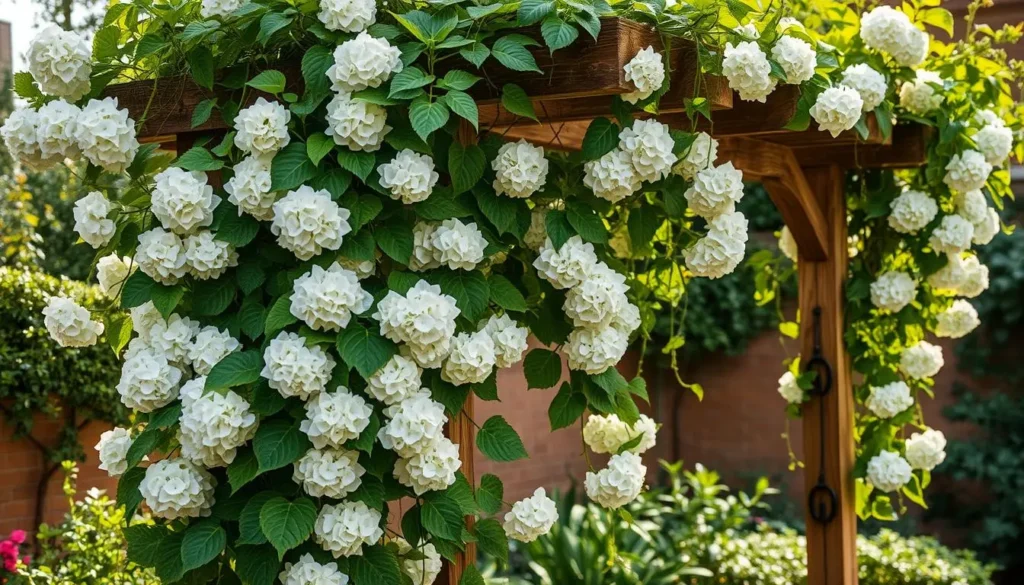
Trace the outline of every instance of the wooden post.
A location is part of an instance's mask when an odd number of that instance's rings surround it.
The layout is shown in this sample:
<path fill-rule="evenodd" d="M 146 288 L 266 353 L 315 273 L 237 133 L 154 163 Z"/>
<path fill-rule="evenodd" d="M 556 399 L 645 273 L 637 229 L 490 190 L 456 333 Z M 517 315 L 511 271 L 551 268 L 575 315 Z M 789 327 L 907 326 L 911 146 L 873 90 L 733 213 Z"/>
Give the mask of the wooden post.
<path fill-rule="evenodd" d="M 806 365 L 816 353 L 829 364 L 831 371 L 831 387 L 822 397 L 814 396 L 803 407 L 805 478 L 805 501 L 828 510 L 828 488 L 835 494 L 834 516 L 826 523 L 816 519 L 808 506 L 807 521 L 808 585 L 857 585 L 855 490 L 852 472 L 854 464 L 853 416 L 854 412 L 850 363 L 843 340 L 844 285 L 847 272 L 847 228 L 843 170 L 835 165 L 803 169 L 804 173 L 823 213 L 828 228 L 826 237 L 827 259 L 823 261 L 806 261 L 801 253 L 799 264 L 799 299 L 801 326 L 802 365 Z M 821 333 L 815 334 L 817 320 Z"/>

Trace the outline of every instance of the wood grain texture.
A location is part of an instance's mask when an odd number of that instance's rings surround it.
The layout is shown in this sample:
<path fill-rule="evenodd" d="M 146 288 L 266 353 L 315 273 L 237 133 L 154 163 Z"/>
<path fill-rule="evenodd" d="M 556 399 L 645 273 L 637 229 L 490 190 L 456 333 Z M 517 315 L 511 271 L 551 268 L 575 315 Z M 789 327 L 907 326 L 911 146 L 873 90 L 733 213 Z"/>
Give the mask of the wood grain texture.
<path fill-rule="evenodd" d="M 462 464 L 461 471 L 475 488 L 474 459 L 474 450 L 475 428 L 472 421 L 474 397 L 470 395 L 466 401 L 462 412 L 448 423 L 446 427 L 446 433 L 449 439 L 459 447 L 459 454 Z M 475 543 L 466 543 L 464 551 L 460 552 L 453 561 L 444 560 L 441 572 L 435 585 L 458 585 L 465 568 L 476 561 L 476 548 Z M 467 515 L 466 520 L 467 527 L 472 529 L 473 523 L 473 517 Z"/>
<path fill-rule="evenodd" d="M 844 288 L 847 272 L 847 229 L 843 169 L 833 166 L 805 169 L 808 181 L 828 221 L 828 260 L 823 262 L 808 261 L 801 252 L 799 263 L 799 303 L 801 315 L 801 354 L 806 361 L 812 355 L 814 342 L 812 313 L 816 306 L 821 308 L 821 336 L 823 356 L 832 365 L 833 381 L 831 391 L 823 398 L 814 398 L 803 406 L 804 457 L 805 465 L 805 497 L 818 480 L 822 439 L 825 447 L 824 468 L 826 481 L 838 495 L 838 510 L 831 523 L 824 525 L 807 516 L 808 583 L 816 585 L 857 585 L 856 529 L 854 468 L 854 412 L 851 364 L 844 343 Z M 820 417 L 825 417 L 825 437 L 820 432 Z"/>
<path fill-rule="evenodd" d="M 743 171 L 745 179 L 759 180 L 763 183 L 798 245 L 801 257 L 811 260 L 820 261 L 828 258 L 827 239 L 828 225 L 819 200 L 794 155 L 788 147 L 747 138 L 735 137 L 721 140 L 719 150 L 719 160 L 732 162 L 735 167 Z"/>
<path fill-rule="evenodd" d="M 912 123 L 894 126 L 891 141 L 887 144 L 872 145 L 859 143 L 834 145 L 825 144 L 811 145 L 795 145 L 793 150 L 801 165 L 808 167 L 837 165 L 845 169 L 868 168 L 912 168 L 924 165 L 927 159 L 929 143 L 933 134 L 933 128 L 919 124 Z"/>

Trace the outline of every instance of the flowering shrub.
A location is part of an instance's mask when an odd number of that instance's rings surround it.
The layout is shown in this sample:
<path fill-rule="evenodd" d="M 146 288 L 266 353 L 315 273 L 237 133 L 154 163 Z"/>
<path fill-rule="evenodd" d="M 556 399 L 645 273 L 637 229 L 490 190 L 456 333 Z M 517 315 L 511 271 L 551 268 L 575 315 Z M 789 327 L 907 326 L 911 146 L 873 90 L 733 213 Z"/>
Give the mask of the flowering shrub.
<path fill-rule="evenodd" d="M 0 583 L 6 584 L 11 583 L 17 574 L 20 566 L 29 564 L 31 560 L 28 555 L 22 555 L 20 549 L 21 545 L 25 542 L 26 534 L 24 530 L 14 530 L 8 537 L 0 542 L 0 577 Z"/>
<path fill-rule="evenodd" d="M 691 130 L 700 116 L 711 118 L 710 102 L 699 94 L 685 99 L 689 132 L 634 113 L 654 110 L 670 84 L 668 54 L 644 47 L 623 66 L 633 91 L 612 99 L 613 117 L 593 120 L 579 154 L 555 153 L 524 141 L 465 140 L 481 122 L 471 91 L 487 67 L 541 73 L 528 48 L 541 43 L 508 28 L 540 23 L 541 41 L 552 53 L 600 32 L 600 15 L 624 15 L 656 28 L 665 40 L 698 40 L 700 73 L 722 75 L 743 100 L 765 101 L 779 85 L 799 86 L 800 108 L 789 128 L 867 134 L 870 119 L 888 136 L 897 117 L 948 127 L 947 107 L 961 104 L 966 116 L 994 108 L 1000 120 L 1009 105 L 986 96 L 936 100 L 912 70 L 929 56 L 929 37 L 914 20 L 946 26 L 947 11 L 938 8 L 912 13 L 877 8 L 856 25 L 820 34 L 800 25 L 775 5 L 763 10 L 741 3 L 607 5 L 536 1 L 480 6 L 458 1 L 380 10 L 370 2 L 185 2 L 175 7 L 141 0 L 111 3 L 90 57 L 74 34 L 47 28 L 31 46 L 29 72 L 16 75 L 17 92 L 32 106 L 11 116 L 0 132 L 23 164 L 42 168 L 75 153 L 88 161 L 86 192 L 76 205 L 76 230 L 103 263 L 103 285 L 121 307 L 92 315 L 72 298 L 50 300 L 44 324 L 51 337 L 67 347 L 87 346 L 104 333 L 124 362 L 117 392 L 137 418 L 99 444 L 105 469 L 120 476 L 119 496 L 130 512 L 144 503 L 161 522 L 127 529 L 134 562 L 154 568 L 163 581 L 205 582 L 224 572 L 252 585 L 305 578 L 373 585 L 434 576 L 437 557 L 452 559 L 471 541 L 496 558 L 506 559 L 500 479 L 488 475 L 475 487 L 460 472 L 459 448 L 442 432 L 470 397 L 497 400 L 496 370 L 522 361 L 530 388 L 558 388 L 549 413 L 553 430 L 587 417 L 583 439 L 592 451 L 615 451 L 605 467 L 588 471 L 583 484 L 591 500 L 620 511 L 642 494 L 647 469 L 640 453 L 653 445 L 657 425 L 638 413 L 647 387 L 615 369 L 633 339 L 648 339 L 657 309 L 678 310 L 688 281 L 731 274 L 745 257 L 749 222 L 735 207 L 743 195 L 741 172 L 719 156 L 714 137 Z M 183 74 L 219 95 L 201 101 L 192 112 L 194 127 L 217 115 L 232 129 L 222 138 L 200 143 L 174 159 L 137 140 L 135 119 L 103 90 L 113 81 Z M 929 174 L 907 173 L 911 187 L 949 197 L 986 186 L 1007 143 L 1000 131 L 973 144 L 973 126 L 944 132 Z M 913 476 L 901 441 L 881 440 L 887 431 L 866 435 L 861 470 L 879 490 L 862 500 L 877 510 L 889 501 L 879 491 L 899 489 Z M 881 315 L 900 314 L 926 289 L 913 264 L 870 265 L 879 281 L 851 287 L 869 294 Z M 947 213 L 918 238 L 921 255 L 956 254 L 995 235 L 987 213 L 979 224 Z M 518 435 L 501 415 L 475 424 L 477 448 L 493 461 L 513 461 L 528 456 Z M 555 520 L 542 493 L 512 507 L 509 531 L 530 540 Z M 501 105 L 509 112 L 536 119 L 531 99 L 520 86 L 501 87 Z M 975 321 L 968 308 L 950 303 L 940 330 L 963 336 Z M 416 499 L 400 520 L 405 543 L 385 534 L 391 500 Z M 934 464 L 936 440 L 927 438 L 915 448 L 919 465 Z M 921 107 L 897 106 L 897 88 L 915 79 L 908 101 Z M 290 80 L 277 59 L 302 61 Z M 529 333 L 548 347 L 526 350 Z M 844 5 L 844 15 L 855 25 L 860 16 Z M 993 73 L 997 90 L 1011 77 Z M 155 451 L 166 457 L 140 466 Z M 863 229 L 855 207 L 853 233 Z M 462 581 L 479 582 L 472 568 Z M 479 516 L 470 531 L 464 516 Z"/>

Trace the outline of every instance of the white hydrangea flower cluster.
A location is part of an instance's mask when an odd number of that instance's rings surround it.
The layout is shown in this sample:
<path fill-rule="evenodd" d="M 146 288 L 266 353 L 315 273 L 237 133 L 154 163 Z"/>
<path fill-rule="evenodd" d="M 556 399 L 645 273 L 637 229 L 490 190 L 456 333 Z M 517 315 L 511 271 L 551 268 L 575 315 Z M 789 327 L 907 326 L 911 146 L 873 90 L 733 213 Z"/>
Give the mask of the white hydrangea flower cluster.
<path fill-rule="evenodd" d="M 770 76 L 771 66 L 765 53 L 755 41 L 743 41 L 734 45 L 730 42 L 726 44 L 722 66 L 724 74 L 728 80 L 730 88 L 738 92 L 741 99 L 747 101 L 756 101 L 764 103 L 767 97 L 776 88 L 777 80 Z"/>
<path fill-rule="evenodd" d="M 348 222 L 350 212 L 333 201 L 328 190 L 315 190 L 311 187 L 303 185 L 287 194 L 273 204 L 274 215 L 271 229 L 280 246 L 294 253 L 299 260 L 307 260 L 321 253 L 324 249 L 335 250 L 340 248 L 344 236 L 351 232 L 351 227 Z"/>
<path fill-rule="evenodd" d="M 863 108 L 863 100 L 855 89 L 842 85 L 828 88 L 819 94 L 814 104 L 808 112 L 818 125 L 820 130 L 827 131 L 834 137 L 854 127 L 860 119 Z"/>
<path fill-rule="evenodd" d="M 873 110 L 884 101 L 888 88 L 886 77 L 866 63 L 859 63 L 844 69 L 841 84 L 854 90 L 860 95 L 862 102 L 862 111 L 868 112 Z"/>
<path fill-rule="evenodd" d="M 182 375 L 182 371 L 172 363 L 164 353 L 156 348 L 143 346 L 133 350 L 134 341 L 125 357 L 120 379 L 116 387 L 123 404 L 129 408 L 147 413 L 165 406 L 177 398 Z"/>
<path fill-rule="evenodd" d="M 911 479 L 912 469 L 909 463 L 896 451 L 883 451 L 869 460 L 867 468 L 867 478 L 869 483 L 876 488 L 884 492 L 891 492 L 899 490 Z"/>
<path fill-rule="evenodd" d="M 113 220 L 108 218 L 113 208 L 109 200 L 101 193 L 94 190 L 75 202 L 73 213 L 75 220 L 74 229 L 84 241 L 94 248 L 99 248 L 105 246 L 113 236 L 116 228 Z"/>
<path fill-rule="evenodd" d="M 738 267 L 743 258 L 748 237 L 748 222 L 741 212 L 724 213 L 708 221 L 708 232 L 684 253 L 686 268 L 696 276 L 716 279 L 731 273 Z"/>
<path fill-rule="evenodd" d="M 432 543 L 421 543 L 416 550 L 419 558 L 401 558 L 401 571 L 411 579 L 413 585 L 432 585 L 440 574 L 443 566 L 441 556 Z M 393 540 L 397 544 L 400 557 L 406 557 L 413 551 L 413 547 L 404 539 L 397 538 Z"/>
<path fill-rule="evenodd" d="M 962 153 L 953 155 L 945 169 L 946 173 L 942 181 L 951 189 L 955 191 L 965 192 L 983 189 L 992 170 L 992 166 L 981 152 L 974 150 L 967 150 Z"/>
<path fill-rule="evenodd" d="M 514 503 L 504 517 L 503 527 L 508 538 L 525 543 L 530 543 L 549 532 L 559 517 L 556 503 L 551 498 L 547 496 L 544 488 L 537 488 L 532 496 L 523 499 Z"/>
<path fill-rule="evenodd" d="M 634 193 L 640 188 L 642 181 L 633 166 L 631 156 L 627 152 L 617 149 L 613 149 L 596 160 L 585 162 L 584 167 L 584 184 L 593 191 L 595 195 L 613 203 L 617 202 Z"/>
<path fill-rule="evenodd" d="M 956 294 L 968 298 L 975 298 L 988 289 L 990 283 L 988 267 L 980 263 L 979 257 L 971 255 L 962 260 L 961 264 L 964 275 L 956 288 Z"/>
<path fill-rule="evenodd" d="M 376 3 L 372 0 L 320 0 L 318 18 L 328 30 L 352 33 L 361 32 L 375 22 L 376 10 Z"/>
<path fill-rule="evenodd" d="M 689 180 L 694 180 L 698 173 L 713 166 L 717 156 L 719 145 L 718 141 L 705 132 L 698 132 L 686 153 L 674 168 L 674 172 Z"/>
<path fill-rule="evenodd" d="M 1013 147 L 1013 131 L 1000 122 L 989 124 L 981 128 L 973 137 L 979 151 L 984 155 L 987 162 L 994 166 L 1001 166 L 1007 159 Z M 40 135 L 40 144 L 44 144 Z"/>
<path fill-rule="evenodd" d="M 96 344 L 98 337 L 104 330 L 104 324 L 91 319 L 91 315 L 88 310 L 70 298 L 55 296 L 51 296 L 42 311 L 44 318 L 44 324 L 51 338 L 63 347 L 86 347 Z"/>
<path fill-rule="evenodd" d="M 342 448 L 346 442 L 356 439 L 369 424 L 373 410 L 361 396 L 352 393 L 344 386 L 340 386 L 333 392 L 321 392 L 305 403 L 306 417 L 300 424 L 300 430 L 308 436 L 314 447 L 318 449 L 333 448 Z"/>
<path fill-rule="evenodd" d="M 278 102 L 270 102 L 260 96 L 252 105 L 239 111 L 235 119 L 235 132 L 234 145 L 244 152 L 268 161 L 280 150 L 290 143 L 288 124 L 291 118 L 291 112 Z"/>
<path fill-rule="evenodd" d="M 772 57 L 782 68 L 786 77 L 786 83 L 797 85 L 804 83 L 813 77 L 816 66 L 816 53 L 814 49 L 808 42 L 789 35 L 781 35 L 771 50 Z"/>
<path fill-rule="evenodd" d="M 231 335 L 228 330 L 220 330 L 214 326 L 206 326 L 199 330 L 187 348 L 187 358 L 196 374 L 202 376 L 208 375 L 216 364 L 228 355 L 242 347 L 241 343 Z"/>
<path fill-rule="evenodd" d="M 735 205 L 743 198 L 743 173 L 734 167 L 731 161 L 717 167 L 711 166 L 696 173 L 693 184 L 684 194 L 690 209 L 699 216 L 710 220 L 723 214 L 734 213 Z"/>
<path fill-rule="evenodd" d="M 161 352 L 172 363 L 182 368 L 186 368 L 190 365 L 189 352 L 193 345 L 195 338 L 200 331 L 199 323 L 187 317 L 183 317 L 173 313 L 167 320 L 161 320 L 154 324 L 150 330 L 147 346 Z"/>
<path fill-rule="evenodd" d="M 92 51 L 88 42 L 76 33 L 64 30 L 55 24 L 45 26 L 33 39 L 25 56 L 29 71 L 43 93 L 76 101 L 86 95 L 91 89 L 90 80 L 92 69 Z"/>
<path fill-rule="evenodd" d="M 928 53 L 930 39 L 927 33 L 915 27 L 907 15 L 888 6 L 883 5 L 875 8 L 862 16 L 860 35 L 867 47 L 889 54 L 902 67 L 914 67 L 923 62 Z"/>
<path fill-rule="evenodd" d="M 518 141 L 506 143 L 501 146 L 491 166 L 495 173 L 493 187 L 498 195 L 504 195 L 515 198 L 527 198 L 542 188 L 545 183 L 549 167 L 543 148 L 534 146 L 522 138 Z"/>
<path fill-rule="evenodd" d="M 879 309 L 895 313 L 901 310 L 915 299 L 917 292 L 917 284 L 911 276 L 904 272 L 894 270 L 881 274 L 870 286 L 870 294 L 873 305 Z"/>
<path fill-rule="evenodd" d="M 995 209 L 989 208 L 986 215 L 985 219 L 980 222 L 974 224 L 974 236 L 972 240 L 973 244 L 978 245 L 986 245 L 1001 231 L 1001 222 L 998 214 Z"/>
<path fill-rule="evenodd" d="M 358 462 L 359 453 L 355 451 L 322 447 L 308 450 L 294 465 L 292 481 L 301 485 L 306 493 L 311 496 L 338 499 L 344 498 L 360 487 L 365 470 Z"/>
<path fill-rule="evenodd" d="M 399 456 L 407 459 L 432 451 L 443 439 L 444 424 L 448 421 L 443 405 L 431 399 L 427 392 L 415 394 L 384 410 L 389 421 L 379 430 L 378 439 L 385 448 L 396 452 Z"/>
<path fill-rule="evenodd" d="M 989 207 L 984 194 L 981 190 L 973 190 L 965 192 L 958 192 L 954 194 L 954 203 L 956 207 L 958 215 L 963 217 L 973 224 L 978 224 L 986 219 Z"/>
<path fill-rule="evenodd" d="M 789 404 L 801 404 L 805 399 L 804 390 L 799 386 L 797 376 L 791 371 L 787 371 L 778 379 L 778 392 Z"/>
<path fill-rule="evenodd" d="M 620 132 L 618 148 L 629 154 L 630 160 L 633 167 L 640 179 L 651 182 L 666 178 L 670 173 L 677 160 L 677 156 L 673 153 L 674 143 L 668 126 L 655 120 L 637 120 L 629 127 L 625 128 Z"/>
<path fill-rule="evenodd" d="M 249 403 L 235 392 L 229 390 L 224 393 L 216 392 L 207 392 L 183 404 L 178 438 L 181 445 L 181 453 L 184 458 L 208 468 L 228 466 L 235 458 L 237 449 L 242 446 L 254 436 L 258 425 L 257 416 L 251 412 Z"/>
<path fill-rule="evenodd" d="M 392 128 L 387 125 L 387 112 L 384 107 L 362 100 L 353 99 L 350 93 L 338 92 L 327 107 L 327 117 L 328 127 L 325 134 L 334 138 L 335 143 L 355 151 L 373 152 L 377 151 Z"/>
<path fill-rule="evenodd" d="M 473 270 L 484 258 L 484 251 L 488 244 L 482 233 L 475 222 L 465 223 L 456 218 L 450 218 L 429 230 L 423 229 L 424 236 L 430 236 L 425 239 L 421 247 L 420 257 L 425 257 L 426 252 L 430 252 L 431 260 L 427 265 L 433 267 L 446 265 L 453 270 Z"/>
<path fill-rule="evenodd" d="M 930 471 L 943 462 L 946 456 L 945 449 L 947 442 L 942 432 L 934 429 L 928 429 L 922 433 L 914 433 L 906 441 L 905 447 L 906 459 L 912 468 Z"/>
<path fill-rule="evenodd" d="M 402 71 L 403 64 L 400 58 L 401 52 L 397 47 L 392 47 L 386 39 L 374 37 L 365 32 L 360 32 L 355 38 L 345 41 L 336 47 L 333 54 L 334 63 L 327 71 L 327 77 L 332 81 L 332 89 L 337 92 L 352 93 L 365 89 L 378 87 L 389 79 L 391 75 Z"/>
<path fill-rule="evenodd" d="M 348 325 L 353 314 L 362 314 L 372 305 L 373 297 L 363 289 L 356 274 L 335 262 L 326 269 L 316 265 L 294 281 L 290 307 L 290 313 L 314 330 L 339 331 Z"/>
<path fill-rule="evenodd" d="M 208 19 L 215 17 L 220 17 L 224 19 L 229 17 L 239 8 L 244 4 L 244 0 L 203 0 L 200 9 L 200 14 L 203 18 Z"/>
<path fill-rule="evenodd" d="M 420 496 L 429 491 L 443 490 L 454 484 L 456 480 L 456 472 L 461 468 L 461 461 L 459 457 L 459 446 L 448 439 L 443 437 L 431 448 L 407 458 L 401 458 L 395 463 L 394 476 L 401 484 L 412 488 L 416 495 Z"/>
<path fill-rule="evenodd" d="M 573 236 L 557 250 L 549 238 L 545 241 L 533 265 L 539 275 L 558 289 L 567 289 L 575 286 L 584 280 L 598 262 L 592 243 L 586 243 L 578 236 Z"/>
<path fill-rule="evenodd" d="M 656 52 L 652 45 L 640 51 L 623 67 L 626 81 L 633 84 L 635 90 L 621 95 L 624 101 L 633 104 L 646 99 L 660 89 L 665 80 L 665 68 L 661 55 Z"/>
<path fill-rule="evenodd" d="M 390 191 L 393 199 L 400 200 L 406 204 L 411 204 L 426 200 L 430 195 L 439 178 L 439 174 L 435 170 L 434 160 L 428 155 L 419 154 L 409 149 L 403 149 L 390 162 L 378 166 L 378 172 L 381 186 Z"/>
<path fill-rule="evenodd" d="M 923 70 L 917 70 L 915 80 L 904 82 L 900 88 L 899 97 L 900 105 L 911 113 L 923 117 L 941 106 L 945 99 L 943 93 L 935 87 L 943 88 L 944 82 L 941 77 L 935 72 Z"/>
<path fill-rule="evenodd" d="M 128 117 L 128 110 L 118 108 L 117 98 L 108 97 L 101 100 L 90 100 L 82 110 L 75 127 L 75 139 L 81 152 L 89 162 L 109 172 L 122 173 L 134 159 L 139 147 L 136 137 L 135 122 Z"/>
<path fill-rule="evenodd" d="M 110 298 L 117 298 L 127 278 L 137 270 L 138 266 L 128 257 L 120 257 L 116 254 L 110 254 L 97 261 L 96 270 L 98 286 L 103 294 Z"/>
<path fill-rule="evenodd" d="M 951 296 L 957 294 L 960 287 L 966 278 L 965 261 L 962 259 L 960 254 L 949 254 L 947 263 L 940 269 L 934 273 L 928 276 L 928 282 L 935 294 Z"/>
<path fill-rule="evenodd" d="M 165 319 L 156 308 L 152 301 L 147 301 L 146 303 L 130 309 L 133 331 L 137 334 L 142 343 L 149 343 L 151 335 L 150 334 L 156 325 L 165 323 Z"/>
<path fill-rule="evenodd" d="M 228 268 L 238 265 L 238 255 L 233 245 L 228 242 L 216 239 L 214 233 L 209 231 L 202 231 L 195 234 L 187 236 L 183 242 L 188 273 L 200 280 L 216 279 L 223 275 Z"/>
<path fill-rule="evenodd" d="M 99 462 L 98 468 L 105 471 L 112 477 L 117 477 L 125 473 L 128 467 L 126 459 L 127 452 L 133 441 L 129 430 L 119 427 L 103 432 L 100 437 L 99 441 L 94 447 L 98 454 Z"/>
<path fill-rule="evenodd" d="M 896 381 L 880 386 L 871 388 L 869 397 L 865 402 L 865 406 L 878 417 L 884 419 L 891 418 L 911 407 L 914 403 L 909 387 L 904 381 Z"/>
<path fill-rule="evenodd" d="M 625 276 L 616 272 L 603 263 L 598 263 L 592 268 L 583 281 L 570 289 L 563 304 L 564 313 L 573 323 L 575 327 L 588 328 L 598 330 L 611 326 L 624 326 L 627 332 L 631 332 L 637 324 L 627 323 L 633 319 L 630 314 L 632 310 L 627 308 L 630 304 L 626 294 L 629 289 Z"/>
<path fill-rule="evenodd" d="M 936 253 L 951 254 L 957 254 L 969 249 L 974 235 L 974 226 L 966 219 L 958 215 L 953 214 L 944 216 L 937 227 L 933 231 L 928 240 L 930 246 Z"/>
<path fill-rule="evenodd" d="M 935 335 L 939 337 L 956 339 L 961 338 L 972 332 L 980 323 L 978 312 L 968 300 L 959 299 L 954 301 L 950 307 L 936 316 L 936 324 L 934 330 Z"/>
<path fill-rule="evenodd" d="M 76 158 L 81 152 L 75 137 L 78 120 L 82 113 L 81 109 L 61 99 L 50 102 L 39 108 L 36 128 L 37 132 L 36 138 L 38 142 L 41 158 L 48 163 L 53 163 L 68 158 Z"/>
<path fill-rule="evenodd" d="M 314 526 L 314 538 L 324 549 L 332 553 L 335 558 L 361 556 L 363 546 L 377 542 L 384 534 L 380 526 L 381 514 L 377 510 L 370 508 L 363 502 L 344 502 L 336 505 L 328 504 L 322 506 Z"/>
<path fill-rule="evenodd" d="M 187 274 L 189 270 L 184 242 L 178 235 L 160 228 L 154 228 L 139 235 L 134 261 L 141 271 L 156 281 L 166 285 L 172 285 Z"/>
<path fill-rule="evenodd" d="M 193 518 L 209 516 L 214 502 L 215 479 L 209 472 L 183 458 L 159 460 L 148 467 L 138 489 L 154 516 L 168 520 L 176 520 L 180 518 Z"/>
<path fill-rule="evenodd" d="M 606 467 L 596 473 L 587 472 L 585 480 L 585 489 L 589 498 L 603 507 L 610 509 L 618 509 L 636 499 L 642 491 L 646 475 L 647 469 L 643 464 L 640 456 L 629 451 L 611 456 Z"/>
<path fill-rule="evenodd" d="M 944 364 L 943 352 L 941 347 L 925 341 L 921 341 L 912 346 L 905 348 L 901 354 L 899 368 L 902 373 L 912 379 L 921 379 L 933 377 L 938 374 Z"/>
<path fill-rule="evenodd" d="M 641 454 L 655 446 L 656 442 L 657 424 L 649 416 L 641 414 L 638 421 L 631 427 L 615 414 L 604 415 L 590 414 L 583 428 L 583 437 L 586 444 L 593 452 L 601 454 L 616 454 L 627 444 L 635 440 L 639 439 L 637 444 L 627 450 L 632 453 Z"/>
<path fill-rule="evenodd" d="M 451 341 L 451 349 L 441 371 L 442 379 L 457 386 L 482 382 L 489 377 L 496 363 L 495 344 L 489 333 L 484 331 L 479 331 L 474 333 L 464 332 L 456 334 Z"/>
<path fill-rule="evenodd" d="M 456 329 L 455 320 L 461 312 L 456 305 L 455 298 L 442 293 L 440 287 L 420 279 L 404 296 L 392 290 L 377 304 L 377 311 L 371 316 L 380 323 L 380 333 L 393 341 L 405 344 L 412 357 L 420 367 L 436 369 L 451 350 L 451 341 Z"/>
<path fill-rule="evenodd" d="M 493 315 L 486 321 L 480 323 L 480 332 L 489 335 L 494 345 L 495 365 L 499 368 L 507 368 L 521 361 L 528 347 L 529 329 L 521 326 L 507 314 Z"/>
<path fill-rule="evenodd" d="M 44 169 L 52 163 L 44 158 L 39 146 L 37 128 L 39 120 L 38 114 L 35 110 L 27 109 L 16 109 L 7 116 L 0 131 L 7 149 L 11 156 L 33 168 Z"/>
<path fill-rule="evenodd" d="M 325 390 L 335 365 L 334 359 L 319 346 L 307 347 L 304 338 L 295 333 L 280 332 L 267 346 L 264 352 L 264 367 L 260 375 L 268 380 L 270 387 L 279 391 L 285 398 L 296 396 L 304 400 Z"/>
<path fill-rule="evenodd" d="M 914 190 L 907 190 L 902 193 L 891 202 L 891 212 L 887 222 L 897 232 L 905 234 L 914 234 L 929 224 L 938 213 L 938 203 L 926 193 Z"/>
<path fill-rule="evenodd" d="M 367 379 L 367 391 L 372 397 L 388 406 L 393 406 L 412 396 L 418 392 L 422 386 L 421 379 L 422 370 L 413 359 L 396 354 L 383 366 Z"/>
<path fill-rule="evenodd" d="M 282 585 L 348 585 L 350 580 L 348 576 L 341 572 L 336 563 L 319 564 L 309 553 L 302 555 L 297 563 L 284 563 L 284 569 L 278 577 Z"/>
<path fill-rule="evenodd" d="M 257 156 L 248 156 L 233 168 L 234 174 L 224 187 L 229 196 L 228 201 L 237 206 L 240 213 L 247 213 L 260 220 L 268 221 L 274 218 L 273 206 L 275 198 L 271 190 L 272 181 L 270 173 L 270 159 Z"/>
<path fill-rule="evenodd" d="M 170 167 L 154 177 L 155 184 L 153 190 L 151 202 L 151 211 L 166 229 L 181 235 L 193 233 L 197 228 L 211 226 L 213 219 L 213 212 L 220 203 L 222 198 L 213 194 L 213 187 L 208 184 L 206 173 L 195 171 L 189 172 L 177 167 Z"/>

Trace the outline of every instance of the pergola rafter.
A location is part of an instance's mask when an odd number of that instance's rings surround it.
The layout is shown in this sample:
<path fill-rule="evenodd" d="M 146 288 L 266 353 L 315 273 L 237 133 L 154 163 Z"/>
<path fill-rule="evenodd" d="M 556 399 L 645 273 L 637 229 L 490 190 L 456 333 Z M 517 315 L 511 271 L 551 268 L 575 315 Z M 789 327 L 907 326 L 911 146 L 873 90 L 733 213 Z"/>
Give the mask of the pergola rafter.
<path fill-rule="evenodd" d="M 888 138 L 873 124 L 864 137 L 852 130 L 834 138 L 812 126 L 799 132 L 785 128 L 797 111 L 799 92 L 795 86 L 780 86 L 764 104 L 740 101 L 721 78 L 701 75 L 694 45 L 679 41 L 671 50 L 671 87 L 661 101 L 657 119 L 677 129 L 707 131 L 720 140 L 719 160 L 730 161 L 748 177 L 763 182 L 799 246 L 799 304 L 802 316 L 801 345 L 805 365 L 814 356 L 830 366 L 830 390 L 804 405 L 805 484 L 808 500 L 817 507 L 829 504 L 828 490 L 834 495 L 835 510 L 829 522 L 820 522 L 809 512 L 807 518 L 809 584 L 816 585 L 855 585 L 856 580 L 853 402 L 850 363 L 843 344 L 844 283 L 847 272 L 847 236 L 844 171 L 853 168 L 917 167 L 925 163 L 928 134 L 922 125 L 896 126 Z M 480 74 L 487 80 L 469 91 L 478 102 L 481 130 L 503 134 L 506 138 L 522 138 L 554 149 L 579 150 L 589 122 L 598 116 L 612 117 L 611 96 L 632 91 L 622 68 L 640 50 L 651 45 L 662 51 L 661 37 L 652 29 L 621 18 L 603 19 L 599 40 L 583 39 L 552 56 L 542 45 L 531 50 L 542 73 L 513 71 L 500 67 L 484 67 Z M 216 115 L 193 129 L 192 112 L 202 100 L 231 91 L 211 91 L 195 84 L 190 78 L 178 77 L 128 83 L 108 88 L 106 95 L 117 97 L 135 120 L 145 120 L 139 130 L 140 141 L 159 142 L 182 153 L 200 136 L 225 132 L 229 126 Z M 498 100 L 505 83 L 519 84 L 533 100 L 539 121 L 521 118 L 503 109 Z M 449 436 L 458 443 L 466 476 L 473 477 L 473 426 L 464 415 L 449 423 Z M 475 553 L 472 545 L 442 572 L 439 583 L 455 585 Z M 706 97 L 714 119 L 694 122 L 685 114 L 685 98 Z M 297 64 L 275 66 L 288 77 L 288 91 L 302 94 L 302 76 Z M 460 130 L 461 140 L 475 140 L 476 132 L 465 122 Z M 539 39 L 539 29 L 530 26 L 517 32 Z"/>

